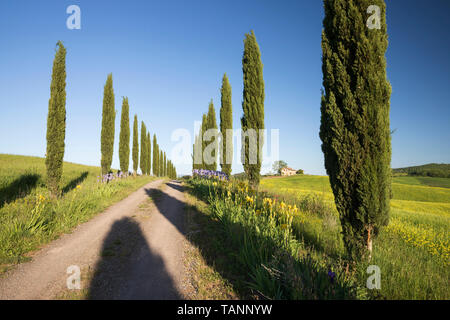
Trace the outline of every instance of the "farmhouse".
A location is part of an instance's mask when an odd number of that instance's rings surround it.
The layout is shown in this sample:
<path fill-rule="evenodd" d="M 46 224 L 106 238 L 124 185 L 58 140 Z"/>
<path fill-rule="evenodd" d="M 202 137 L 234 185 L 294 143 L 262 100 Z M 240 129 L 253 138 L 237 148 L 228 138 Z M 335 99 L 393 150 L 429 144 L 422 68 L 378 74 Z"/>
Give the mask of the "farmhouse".
<path fill-rule="evenodd" d="M 289 167 L 285 167 L 281 169 L 281 175 L 284 176 L 289 176 L 294 175 L 296 174 L 296 170 Z"/>

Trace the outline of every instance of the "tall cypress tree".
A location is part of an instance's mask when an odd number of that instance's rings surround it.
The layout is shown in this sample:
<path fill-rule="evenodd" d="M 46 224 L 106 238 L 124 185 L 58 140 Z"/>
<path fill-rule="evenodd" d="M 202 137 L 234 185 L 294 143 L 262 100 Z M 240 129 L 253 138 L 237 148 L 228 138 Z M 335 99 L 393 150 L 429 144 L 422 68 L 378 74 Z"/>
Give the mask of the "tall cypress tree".
<path fill-rule="evenodd" d="M 253 132 L 247 130 L 252 129 L 256 136 L 255 142 L 243 137 L 242 159 L 245 172 L 249 180 L 250 185 L 255 188 L 259 185 L 262 153 L 262 146 L 263 142 L 260 136 L 260 130 L 264 128 L 264 102 L 265 96 L 263 74 L 263 65 L 261 61 L 260 49 L 253 31 L 245 35 L 244 44 L 244 50 L 242 63 L 243 65 L 243 80 L 244 84 L 243 93 L 243 101 L 242 105 L 244 114 L 241 119 L 241 123 L 243 132 Z M 250 145 L 250 143 L 256 143 L 256 145 Z"/>
<path fill-rule="evenodd" d="M 133 165 L 134 174 L 138 173 L 137 172 L 139 160 L 139 152 L 138 133 L 138 122 L 137 115 L 134 116 L 133 133 L 133 147 L 132 151 Z"/>
<path fill-rule="evenodd" d="M 47 186 L 54 197 L 59 193 L 59 185 L 62 174 L 65 145 L 66 113 L 66 93 L 65 89 L 66 83 L 66 73 L 65 68 L 66 50 L 61 41 L 58 41 L 57 46 L 58 46 L 53 63 L 52 78 L 50 88 L 50 97 L 48 106 L 47 129 L 46 137 L 47 143 L 46 154 Z"/>
<path fill-rule="evenodd" d="M 164 152 L 164 176 L 167 176 L 167 165 L 166 152 Z"/>
<path fill-rule="evenodd" d="M 158 175 L 157 168 L 158 168 L 157 159 L 158 146 L 157 145 L 156 135 L 154 133 L 153 138 L 153 175 L 156 176 Z"/>
<path fill-rule="evenodd" d="M 231 171 L 233 152 L 233 136 L 231 131 L 233 127 L 232 122 L 232 107 L 231 94 L 232 96 L 231 87 L 228 78 L 225 73 L 222 80 L 221 95 L 220 124 L 220 131 L 222 136 L 220 146 L 220 159 L 221 169 L 225 174 L 230 175 Z"/>
<path fill-rule="evenodd" d="M 146 172 L 149 176 L 151 173 L 151 141 L 150 134 L 148 131 L 147 136 L 147 145 L 146 162 L 147 160 L 146 168 Z"/>
<path fill-rule="evenodd" d="M 218 147 L 217 130 L 217 124 L 215 110 L 212 99 L 208 108 L 208 112 L 206 118 L 206 129 L 213 133 L 208 141 L 205 141 L 206 145 L 209 147 L 206 153 L 206 157 L 212 157 L 212 163 L 206 164 L 206 168 L 210 170 L 217 170 L 217 151 Z M 209 150 L 213 150 L 210 153 Z"/>
<path fill-rule="evenodd" d="M 101 161 L 102 173 L 105 174 L 110 171 L 113 155 L 114 142 L 115 128 L 115 118 L 116 114 L 114 97 L 113 84 L 112 74 L 109 74 L 104 88 L 102 119 L 101 142 Z"/>
<path fill-rule="evenodd" d="M 324 0 L 325 13 L 322 36 L 322 63 L 324 92 L 321 101 L 321 120 L 320 135 L 325 161 L 325 166 L 329 177 L 341 223 L 344 243 L 350 258 L 357 259 L 372 251 L 372 239 L 378 234 L 380 227 L 388 224 L 391 178 L 390 162 L 391 158 L 391 146 L 389 116 L 391 88 L 386 76 L 385 52 L 388 44 L 385 13 L 386 7 L 383 0 Z M 381 10 L 380 29 L 370 29 L 365 25 L 369 15 L 366 11 L 370 5 L 377 5 Z"/>
<path fill-rule="evenodd" d="M 202 122 L 200 135 L 201 139 L 201 153 L 202 157 L 201 158 L 202 160 L 200 165 L 200 169 L 207 169 L 207 165 L 205 163 L 205 152 L 204 152 L 207 145 L 207 144 L 204 138 L 204 134 L 206 133 L 207 129 L 207 114 L 203 114 L 202 118 Z"/>
<path fill-rule="evenodd" d="M 159 176 L 163 176 L 164 172 L 163 174 L 163 152 L 164 151 L 160 150 L 158 162 L 159 166 L 158 172 L 159 170 Z"/>
<path fill-rule="evenodd" d="M 120 167 L 121 171 L 127 173 L 129 168 L 129 158 L 130 150 L 129 146 L 130 138 L 129 113 L 129 105 L 127 97 L 123 97 L 122 109 L 121 118 L 121 124 L 119 140 L 119 153 Z"/>
<path fill-rule="evenodd" d="M 146 141 L 147 137 L 147 134 L 146 127 L 143 121 L 141 121 L 141 145 L 140 162 L 140 166 L 142 174 L 145 175 L 147 171 L 146 170 L 147 160 L 146 162 L 147 145 Z"/>

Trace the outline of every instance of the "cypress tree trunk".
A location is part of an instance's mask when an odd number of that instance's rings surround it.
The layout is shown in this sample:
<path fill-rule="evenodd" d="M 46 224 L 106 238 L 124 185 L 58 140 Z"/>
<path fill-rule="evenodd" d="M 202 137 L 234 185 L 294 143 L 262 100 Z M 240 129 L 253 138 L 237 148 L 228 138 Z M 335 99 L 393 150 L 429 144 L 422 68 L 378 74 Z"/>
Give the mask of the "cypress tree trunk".
<path fill-rule="evenodd" d="M 139 152 L 138 133 L 138 122 L 137 115 L 134 116 L 133 133 L 133 146 L 132 153 L 133 163 L 133 167 L 134 175 L 138 174 L 137 173 L 138 166 L 139 160 Z"/>
<path fill-rule="evenodd" d="M 254 132 L 256 142 L 244 137 L 242 142 L 243 150 L 242 160 L 245 172 L 249 180 L 250 185 L 255 188 L 259 185 L 263 142 L 262 135 L 260 138 L 260 129 L 264 129 L 264 104 L 265 94 L 264 90 L 263 69 L 259 47 L 253 31 L 244 38 L 243 71 L 243 78 L 244 82 L 243 97 L 243 101 L 242 105 L 244 114 L 241 120 L 242 130 L 250 135 Z"/>
<path fill-rule="evenodd" d="M 151 141 L 150 134 L 148 131 L 147 136 L 147 150 L 146 157 L 147 161 L 146 170 L 148 175 L 152 174 L 151 173 Z"/>
<path fill-rule="evenodd" d="M 156 176 L 157 176 L 157 167 L 158 169 L 157 160 L 157 151 L 158 153 L 157 147 L 158 149 L 157 143 L 156 136 L 154 133 L 153 138 L 153 175 Z"/>
<path fill-rule="evenodd" d="M 324 0 L 325 16 L 323 23 L 324 29 L 322 33 L 322 63 L 324 92 L 321 101 L 321 120 L 320 135 L 326 168 L 334 195 L 342 226 L 344 243 L 350 258 L 357 259 L 371 251 L 372 241 L 382 227 L 388 224 L 391 180 L 391 171 L 390 167 L 391 151 L 389 116 L 391 88 L 386 76 L 385 52 L 388 44 L 385 14 L 386 7 L 383 0 L 350 0 L 346 1 Z M 371 5 L 377 5 L 381 10 L 381 29 L 370 29 L 365 25 L 368 18 L 367 8 Z"/>
<path fill-rule="evenodd" d="M 147 149 L 146 142 L 147 133 L 146 131 L 146 127 L 143 121 L 141 123 L 141 146 L 140 165 L 142 175 L 145 175 L 147 171 L 146 170 L 146 163 L 147 165 L 146 156 Z"/>
<path fill-rule="evenodd" d="M 58 41 L 57 46 L 58 46 L 53 63 L 52 76 L 50 91 L 50 96 L 48 108 L 47 127 L 46 139 L 47 141 L 46 156 L 47 186 L 53 196 L 59 195 L 59 184 L 61 179 L 63 167 L 63 162 L 65 147 L 66 110 L 65 106 L 66 100 L 66 93 L 65 89 L 66 83 L 66 75 L 65 66 L 66 50 L 61 41 Z"/>
<path fill-rule="evenodd" d="M 231 171 L 233 154 L 233 136 L 231 131 L 233 127 L 232 122 L 232 101 L 231 97 L 232 93 L 228 78 L 225 73 L 222 80 L 221 95 L 220 124 L 221 137 L 220 150 L 220 162 L 222 171 L 229 176 L 231 175 Z"/>
<path fill-rule="evenodd" d="M 120 167 L 122 172 L 128 173 L 129 165 L 129 156 L 130 150 L 129 146 L 130 138 L 129 115 L 129 109 L 128 98 L 124 96 L 122 105 L 121 122 L 121 126 L 119 140 L 119 153 Z"/>
<path fill-rule="evenodd" d="M 114 98 L 113 83 L 112 74 L 109 74 L 104 88 L 102 119 L 101 142 L 101 160 L 102 174 L 106 174 L 109 173 L 111 166 L 113 154 L 115 129 L 115 115 L 116 115 Z"/>

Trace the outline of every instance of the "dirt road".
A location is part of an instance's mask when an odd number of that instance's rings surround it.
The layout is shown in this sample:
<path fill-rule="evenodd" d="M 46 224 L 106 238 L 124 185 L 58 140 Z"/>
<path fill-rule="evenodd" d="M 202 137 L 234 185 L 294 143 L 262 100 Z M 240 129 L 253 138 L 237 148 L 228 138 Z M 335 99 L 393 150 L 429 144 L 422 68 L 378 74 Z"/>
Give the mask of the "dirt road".
<path fill-rule="evenodd" d="M 161 180 L 150 183 L 77 228 L 70 234 L 64 235 L 35 254 L 31 262 L 21 264 L 0 279 L 0 299 L 52 299 L 56 298 L 125 299 L 176 299 L 183 298 L 183 278 L 184 204 L 184 197 L 179 183 L 172 181 L 163 186 Z M 78 266 L 81 271 L 81 289 L 68 289 L 67 284 L 69 277 L 69 284 L 76 285 L 74 278 Z"/>

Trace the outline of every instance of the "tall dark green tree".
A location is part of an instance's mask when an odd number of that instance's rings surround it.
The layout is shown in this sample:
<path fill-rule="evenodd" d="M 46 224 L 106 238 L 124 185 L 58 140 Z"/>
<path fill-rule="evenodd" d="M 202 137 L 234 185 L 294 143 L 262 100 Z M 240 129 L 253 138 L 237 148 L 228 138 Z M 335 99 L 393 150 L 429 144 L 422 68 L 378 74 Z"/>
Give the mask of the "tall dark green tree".
<path fill-rule="evenodd" d="M 207 144 L 204 138 L 204 134 L 206 133 L 207 129 L 207 124 L 208 126 L 207 119 L 207 115 L 205 112 L 202 117 L 202 121 L 200 134 L 201 140 L 200 138 L 201 146 L 201 153 L 202 157 L 201 158 L 202 160 L 200 165 L 200 169 L 207 169 L 207 165 L 205 163 L 205 151 Z"/>
<path fill-rule="evenodd" d="M 199 135 L 195 135 L 193 147 L 193 152 L 192 156 L 193 164 L 192 170 L 198 169 L 202 169 L 201 168 L 202 159 L 201 161 L 202 154 L 201 135 L 201 127 Z"/>
<path fill-rule="evenodd" d="M 324 92 L 321 101 L 321 120 L 320 135 L 325 161 L 325 165 L 330 181 L 341 222 L 343 238 L 349 257 L 356 259 L 371 253 L 372 241 L 382 226 L 388 225 L 391 188 L 391 146 L 389 116 L 391 88 L 386 76 L 386 66 L 385 53 L 388 43 L 386 20 L 386 7 L 383 0 L 325 0 L 324 5 L 325 13 L 322 36 L 322 63 Z M 366 23 L 370 15 L 366 12 L 370 5 L 376 5 L 380 10 L 380 29 L 367 27 Z"/>
<path fill-rule="evenodd" d="M 167 163 L 166 154 L 164 151 L 163 155 L 164 163 L 164 171 L 163 169 L 164 173 L 164 176 L 167 176 Z"/>
<path fill-rule="evenodd" d="M 110 171 L 113 155 L 114 142 L 115 130 L 115 119 L 116 113 L 113 86 L 113 81 L 112 74 L 109 74 L 104 88 L 102 119 L 101 142 L 101 161 L 102 173 L 105 174 Z"/>
<path fill-rule="evenodd" d="M 46 137 L 47 143 L 46 154 L 47 186 L 53 196 L 59 195 L 59 186 L 62 174 L 65 145 L 66 113 L 66 92 L 65 88 L 66 84 L 66 72 L 65 68 L 66 50 L 61 41 L 58 41 L 55 57 L 53 62 L 52 77 L 50 88 L 50 97 L 48 106 L 47 129 Z"/>
<path fill-rule="evenodd" d="M 160 150 L 158 162 L 159 166 L 158 172 L 159 170 L 159 176 L 163 176 L 164 172 L 163 171 L 163 152 L 164 151 Z"/>
<path fill-rule="evenodd" d="M 142 174 L 145 175 L 147 171 L 146 167 L 147 163 L 146 156 L 147 158 L 147 132 L 146 127 L 143 121 L 141 121 L 141 143 L 140 162 L 140 166 Z"/>
<path fill-rule="evenodd" d="M 204 157 L 208 160 L 205 164 L 206 169 L 211 170 L 217 170 L 218 142 L 218 134 L 216 117 L 214 105 L 212 99 L 209 104 L 208 111 L 206 117 L 206 130 L 204 133 L 204 138 L 206 146 Z"/>
<path fill-rule="evenodd" d="M 220 124 L 221 139 L 220 146 L 220 158 L 221 170 L 226 174 L 230 176 L 231 172 L 233 153 L 233 135 L 231 131 L 233 127 L 232 122 L 232 102 L 231 98 L 232 92 L 230 84 L 228 78 L 225 73 L 222 80 L 221 95 Z"/>
<path fill-rule="evenodd" d="M 156 136 L 154 133 L 153 138 L 153 174 L 154 176 L 158 176 L 158 165 L 157 160 L 158 148 Z"/>
<path fill-rule="evenodd" d="M 119 153 L 120 167 L 121 171 L 127 173 L 129 168 L 129 159 L 130 149 L 129 145 L 130 141 L 130 137 L 129 114 L 129 105 L 127 97 L 123 97 L 122 109 L 121 118 L 121 123 L 119 141 Z"/>
<path fill-rule="evenodd" d="M 138 122 L 137 115 L 134 116 L 133 133 L 133 147 L 132 151 L 133 165 L 134 174 L 136 175 L 138 167 L 139 161 L 139 152 L 138 133 Z"/>
<path fill-rule="evenodd" d="M 244 50 L 242 62 L 244 88 L 243 89 L 243 116 L 241 120 L 242 131 L 249 136 L 243 135 L 242 148 L 242 152 L 241 156 L 245 172 L 249 180 L 250 185 L 255 188 L 259 185 L 262 155 L 262 147 L 264 142 L 261 135 L 263 134 L 262 129 L 264 129 L 264 102 L 265 96 L 263 74 L 263 65 L 261 61 L 260 49 L 253 31 L 245 35 L 244 44 Z"/>
<path fill-rule="evenodd" d="M 150 134 L 148 131 L 147 136 L 147 145 L 146 162 L 147 160 L 146 168 L 146 172 L 149 176 L 151 173 L 151 141 Z"/>

